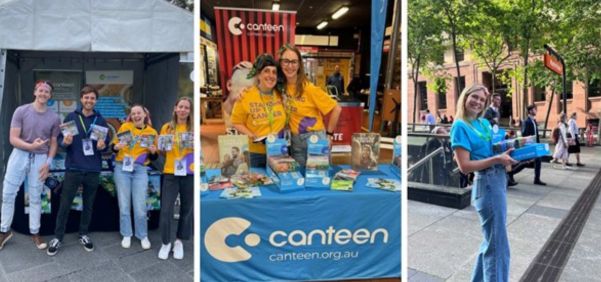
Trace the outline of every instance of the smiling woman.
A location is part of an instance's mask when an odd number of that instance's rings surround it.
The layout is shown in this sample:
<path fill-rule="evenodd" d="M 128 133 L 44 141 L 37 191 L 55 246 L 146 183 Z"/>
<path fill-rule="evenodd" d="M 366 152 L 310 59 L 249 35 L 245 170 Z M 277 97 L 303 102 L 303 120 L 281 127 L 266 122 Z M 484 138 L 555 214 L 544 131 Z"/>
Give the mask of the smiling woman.
<path fill-rule="evenodd" d="M 254 167 L 264 167 L 266 164 L 265 147 L 262 141 L 269 135 L 275 134 L 281 137 L 283 133 L 286 122 L 286 117 L 281 94 L 275 88 L 277 80 L 277 64 L 274 58 L 269 54 L 262 54 L 256 58 L 253 67 L 248 76 L 255 78 L 255 85 L 243 92 L 240 98 L 236 103 L 232 111 L 231 122 L 236 129 L 243 134 L 249 136 L 250 142 L 249 148 L 250 154 L 250 164 Z"/>

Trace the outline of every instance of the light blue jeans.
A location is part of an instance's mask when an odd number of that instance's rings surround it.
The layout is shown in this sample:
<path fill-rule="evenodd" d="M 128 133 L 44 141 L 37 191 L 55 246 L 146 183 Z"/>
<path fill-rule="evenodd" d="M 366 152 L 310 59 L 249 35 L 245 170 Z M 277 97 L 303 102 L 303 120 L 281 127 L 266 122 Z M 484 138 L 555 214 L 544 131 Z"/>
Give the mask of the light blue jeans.
<path fill-rule="evenodd" d="M 291 140 L 291 150 L 290 148 L 291 155 L 299 164 L 301 167 L 305 167 L 307 158 L 307 143 L 309 138 L 313 135 L 317 135 L 321 139 L 327 139 L 325 131 L 316 131 L 300 134 L 292 135 Z"/>
<path fill-rule="evenodd" d="M 14 148 L 9 158 L 6 168 L 6 172 L 3 183 L 3 193 L 1 215 L 0 231 L 5 232 L 9 231 L 12 224 L 14 214 L 16 197 L 21 185 L 26 179 L 28 188 L 29 202 L 29 226 L 31 234 L 37 234 L 40 228 L 41 208 L 41 195 L 43 187 L 43 183 L 39 178 L 39 168 L 46 163 L 47 158 L 47 154 L 35 154 L 20 149 Z"/>
<path fill-rule="evenodd" d="M 472 188 L 472 204 L 478 212 L 482 229 L 483 238 L 472 277 L 472 281 L 509 281 L 510 254 L 510 250 L 506 226 L 507 204 L 506 196 L 507 184 L 507 178 L 505 170 L 503 166 L 496 165 L 485 170 L 476 172 Z"/>
<path fill-rule="evenodd" d="M 134 164 L 134 168 L 133 172 L 126 172 L 122 170 L 122 162 L 116 162 L 114 170 L 114 180 L 116 185 L 120 215 L 120 232 L 123 237 L 130 237 L 133 235 L 131 219 L 131 211 L 133 202 L 134 221 L 135 227 L 135 236 L 139 239 L 143 239 L 147 237 L 147 208 L 146 203 L 148 184 L 148 176 L 147 167 L 139 164 Z"/>

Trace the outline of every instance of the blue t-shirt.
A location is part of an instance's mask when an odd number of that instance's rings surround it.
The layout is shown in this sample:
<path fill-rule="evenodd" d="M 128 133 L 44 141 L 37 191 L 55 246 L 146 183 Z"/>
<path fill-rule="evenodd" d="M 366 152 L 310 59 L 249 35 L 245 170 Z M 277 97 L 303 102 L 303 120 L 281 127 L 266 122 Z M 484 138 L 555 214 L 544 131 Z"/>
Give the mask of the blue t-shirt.
<path fill-rule="evenodd" d="M 490 123 L 485 118 L 479 118 L 478 120 L 466 121 L 457 118 L 452 125 L 450 134 L 451 140 L 451 145 L 453 149 L 460 147 L 470 152 L 470 160 L 478 160 L 487 158 L 493 155 L 491 139 L 492 131 Z"/>

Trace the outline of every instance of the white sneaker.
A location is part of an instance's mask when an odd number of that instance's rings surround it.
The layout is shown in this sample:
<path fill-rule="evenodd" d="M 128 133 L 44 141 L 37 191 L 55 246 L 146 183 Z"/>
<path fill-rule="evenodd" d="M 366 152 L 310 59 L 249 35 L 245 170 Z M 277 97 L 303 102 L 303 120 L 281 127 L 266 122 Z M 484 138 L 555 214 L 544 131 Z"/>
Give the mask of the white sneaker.
<path fill-rule="evenodd" d="M 151 248 L 151 244 L 149 240 L 148 241 L 148 237 L 145 237 L 145 238 L 141 240 L 141 245 L 144 250 L 147 250 Z"/>
<path fill-rule="evenodd" d="M 131 237 L 123 237 L 122 241 L 121 242 L 121 246 L 124 248 L 130 248 L 131 246 Z"/>
<path fill-rule="evenodd" d="M 171 243 L 167 244 L 162 244 L 162 245 L 158 254 L 158 258 L 162 260 L 164 260 L 168 259 L 170 251 L 171 251 Z"/>
<path fill-rule="evenodd" d="M 174 244 L 173 253 L 173 258 L 176 259 L 180 260 L 183 259 L 184 256 L 183 245 L 181 241 L 182 240 L 176 240 Z"/>

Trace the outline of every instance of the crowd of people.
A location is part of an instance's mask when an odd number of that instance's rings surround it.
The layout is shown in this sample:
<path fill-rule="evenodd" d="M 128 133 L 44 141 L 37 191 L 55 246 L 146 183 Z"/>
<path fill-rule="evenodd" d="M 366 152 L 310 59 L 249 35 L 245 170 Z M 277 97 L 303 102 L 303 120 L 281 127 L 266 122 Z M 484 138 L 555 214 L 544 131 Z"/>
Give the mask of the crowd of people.
<path fill-rule="evenodd" d="M 162 244 L 158 254 L 159 259 L 167 259 L 172 251 L 174 259 L 183 259 L 183 240 L 189 240 L 192 234 L 193 206 L 193 147 L 182 140 L 183 136 L 191 136 L 193 129 L 193 104 L 191 98 L 183 97 L 178 99 L 173 110 L 172 118 L 161 127 L 160 136 L 173 135 L 173 143 L 167 148 L 157 148 L 157 140 L 159 135 L 152 125 L 149 111 L 143 105 L 133 105 L 125 121 L 118 130 L 117 135 L 129 132 L 130 138 L 121 139 L 116 136 L 111 140 L 108 133 L 104 139 L 92 136 L 93 128 L 97 126 L 108 128 L 107 122 L 95 108 L 99 93 L 94 87 L 87 85 L 80 90 L 80 107 L 67 115 L 62 124 L 57 113 L 46 107 L 54 89 L 50 81 L 38 81 L 34 89 L 34 102 L 19 106 L 14 112 L 10 127 L 10 144 L 14 147 L 7 164 L 3 185 L 2 213 L 0 231 L 0 250 L 13 236 L 11 227 L 15 210 L 15 199 L 21 185 L 27 179 L 29 202 L 29 231 L 36 247 L 51 256 L 56 255 L 62 246 L 67 222 L 73 200 L 81 185 L 83 205 L 79 226 L 79 241 L 85 250 L 91 252 L 94 248 L 89 229 L 103 161 L 102 154 L 108 151 L 114 154 L 113 178 L 116 186 L 119 210 L 120 233 L 122 237 L 121 247 L 131 248 L 132 235 L 138 238 L 143 249 L 151 249 L 151 243 L 148 237 L 146 200 L 148 183 L 148 166 L 161 155 L 165 158 L 161 191 L 160 229 Z M 53 239 L 47 244 L 39 234 L 41 222 L 41 196 L 44 183 L 50 173 L 50 167 L 59 147 L 66 152 L 65 170 Z M 181 204 L 175 242 L 171 232 L 175 202 L 179 194 Z M 60 125 L 73 122 L 77 128 L 78 134 L 60 132 Z M 134 222 L 132 227 L 131 214 L 132 206 Z"/>

